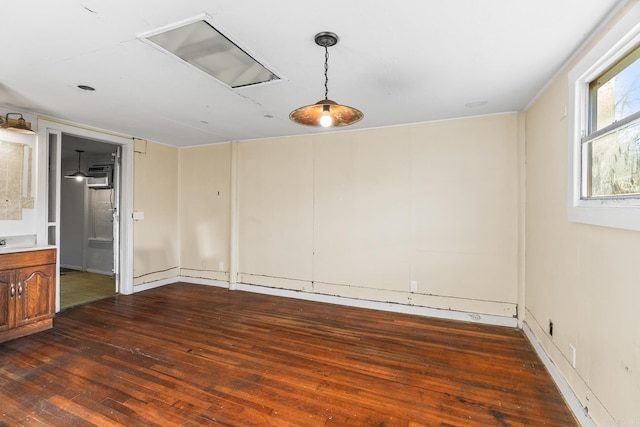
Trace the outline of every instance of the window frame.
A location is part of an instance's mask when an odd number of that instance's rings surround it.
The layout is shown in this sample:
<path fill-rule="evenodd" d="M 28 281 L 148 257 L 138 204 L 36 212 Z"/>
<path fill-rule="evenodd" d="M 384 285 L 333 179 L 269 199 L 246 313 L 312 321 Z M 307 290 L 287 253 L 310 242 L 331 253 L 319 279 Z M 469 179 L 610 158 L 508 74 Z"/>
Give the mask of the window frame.
<path fill-rule="evenodd" d="M 607 197 L 583 199 L 583 175 L 582 166 L 587 159 L 583 159 L 582 142 L 589 125 L 589 83 L 605 72 L 640 43 L 640 4 L 636 4 L 618 21 L 608 31 L 584 56 L 569 73 L 569 134 L 568 219 L 573 222 L 631 230 L 640 231 L 640 197 Z"/>

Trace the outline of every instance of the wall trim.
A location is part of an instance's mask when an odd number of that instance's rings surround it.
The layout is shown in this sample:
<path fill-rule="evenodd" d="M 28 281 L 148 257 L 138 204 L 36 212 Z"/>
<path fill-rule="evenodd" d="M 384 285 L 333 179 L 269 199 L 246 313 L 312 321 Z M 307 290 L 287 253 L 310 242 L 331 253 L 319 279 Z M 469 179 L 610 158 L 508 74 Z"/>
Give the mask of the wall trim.
<path fill-rule="evenodd" d="M 503 326 L 516 328 L 518 326 L 516 318 L 440 309 L 422 306 L 408 305 L 396 303 L 374 301 L 331 295 L 312 293 L 276 288 L 270 288 L 261 286 L 237 283 L 237 290 L 299 299 L 304 300 L 340 305 L 399 313 L 461 321 L 499 326 Z"/>
<path fill-rule="evenodd" d="M 375 301 L 300 291 L 262 286 L 243 283 L 231 283 L 224 281 L 181 276 L 155 281 L 135 286 L 134 293 L 178 282 L 219 287 L 235 290 L 318 302 L 392 312 L 476 323 L 517 328 L 518 324 L 517 318 L 474 313 L 395 303 Z"/>
<path fill-rule="evenodd" d="M 186 276 L 179 276 L 177 281 L 192 284 L 206 285 L 209 286 L 220 287 L 230 289 L 230 282 L 213 279 L 198 278 Z"/>
<path fill-rule="evenodd" d="M 526 320 L 522 324 L 522 329 L 538 355 L 542 361 L 569 407 L 580 424 L 584 427 L 596 427 L 596 424 L 586 411 L 574 391 L 544 349 L 531 329 Z"/>
<path fill-rule="evenodd" d="M 88 268 L 87 267 L 86 272 L 98 274 L 103 275 L 111 276 L 113 275 L 113 271 L 106 271 L 95 269 Z"/>
<path fill-rule="evenodd" d="M 152 281 L 137 285 L 135 285 L 133 289 L 133 293 L 135 293 L 167 285 L 178 282 L 180 281 L 178 276 Z"/>

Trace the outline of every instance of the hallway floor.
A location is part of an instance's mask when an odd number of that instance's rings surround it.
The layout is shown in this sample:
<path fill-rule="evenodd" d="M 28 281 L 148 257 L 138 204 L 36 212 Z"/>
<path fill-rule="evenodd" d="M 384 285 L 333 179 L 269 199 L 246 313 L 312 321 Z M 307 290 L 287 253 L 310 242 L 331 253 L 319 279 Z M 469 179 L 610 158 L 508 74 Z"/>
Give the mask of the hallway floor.
<path fill-rule="evenodd" d="M 106 298 L 115 295 L 115 280 L 113 276 L 67 269 L 61 269 L 60 280 L 60 306 L 61 310 L 78 305 Z"/>

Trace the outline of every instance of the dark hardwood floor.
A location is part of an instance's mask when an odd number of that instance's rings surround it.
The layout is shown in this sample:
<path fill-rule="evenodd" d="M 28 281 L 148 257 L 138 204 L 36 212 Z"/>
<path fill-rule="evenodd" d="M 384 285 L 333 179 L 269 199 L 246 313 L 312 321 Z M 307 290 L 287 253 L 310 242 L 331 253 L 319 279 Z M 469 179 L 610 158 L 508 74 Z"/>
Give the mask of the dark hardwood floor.
<path fill-rule="evenodd" d="M 0 425 L 85 426 L 134 425 L 317 426 L 575 426 L 576 422 L 537 355 L 520 330 L 345 307 L 188 284 L 175 284 L 127 296 L 121 295 L 67 310 L 57 315 L 53 329 L 35 335 L 0 344 Z"/>

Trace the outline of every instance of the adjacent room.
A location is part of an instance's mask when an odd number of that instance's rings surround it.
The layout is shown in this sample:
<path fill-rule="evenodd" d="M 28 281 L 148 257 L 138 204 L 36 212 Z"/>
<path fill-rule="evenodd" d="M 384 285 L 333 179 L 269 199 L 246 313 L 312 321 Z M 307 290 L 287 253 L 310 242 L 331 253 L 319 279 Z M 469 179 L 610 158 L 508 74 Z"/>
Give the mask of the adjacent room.
<path fill-rule="evenodd" d="M 110 2 L 23 1 L 3 6 L 0 35 L 6 44 L 0 74 L 0 425 L 203 425 L 264 426 L 640 426 L 640 263 L 640 0 L 493 1 L 304 3 L 288 0 L 272 3 L 214 0 Z"/>
<path fill-rule="evenodd" d="M 113 217 L 117 210 L 118 180 L 113 180 L 117 146 L 62 134 L 61 167 L 58 177 L 60 184 L 60 235 L 58 240 L 60 264 L 60 308 L 63 309 L 115 295 L 117 289 L 114 274 L 114 258 L 118 252 L 114 248 L 114 224 Z M 82 171 L 86 171 L 86 176 L 78 176 Z"/>

